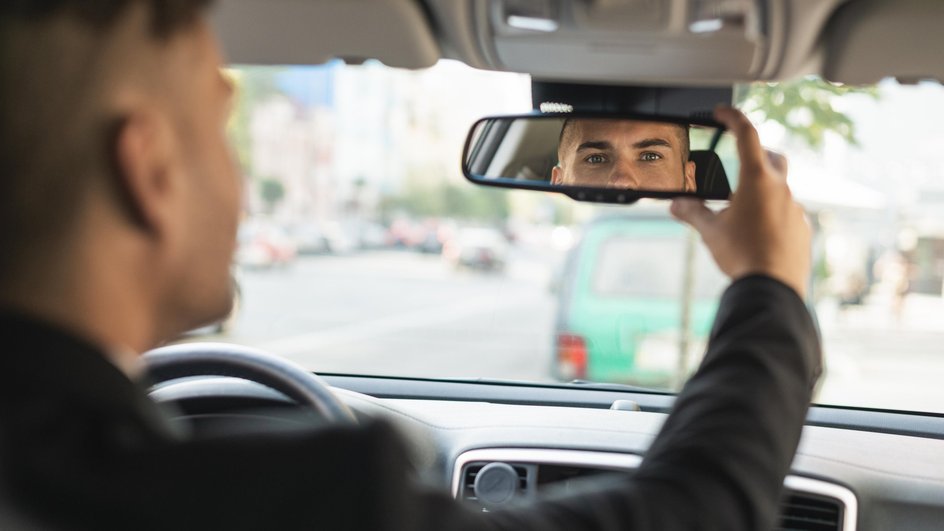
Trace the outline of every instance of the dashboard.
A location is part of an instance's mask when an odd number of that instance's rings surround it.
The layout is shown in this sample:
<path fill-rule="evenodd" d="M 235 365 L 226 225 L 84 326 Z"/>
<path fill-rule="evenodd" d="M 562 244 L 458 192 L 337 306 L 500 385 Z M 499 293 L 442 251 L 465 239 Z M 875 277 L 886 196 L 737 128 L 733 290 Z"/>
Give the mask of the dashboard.
<path fill-rule="evenodd" d="M 579 390 L 521 385 L 327 376 L 338 396 L 362 419 L 383 419 L 398 427 L 410 443 L 412 459 L 425 482 L 448 491 L 463 502 L 485 511 L 531 499 L 550 489 L 579 488 L 580 483 L 607 474 L 632 474 L 666 418 L 671 396 L 626 392 Z M 921 530 L 940 529 L 944 516 L 944 421 L 941 417 L 813 407 L 789 476 L 786 480 L 779 529 L 822 531 Z M 267 417 L 291 419 L 295 405 L 279 393 L 251 382 L 222 378 L 199 378 L 167 384 L 151 392 L 158 402 L 174 402 L 183 418 L 229 417 L 265 409 Z"/>
<path fill-rule="evenodd" d="M 469 451 L 459 455 L 453 471 L 453 493 L 456 498 L 487 511 L 513 503 L 518 499 L 533 499 L 548 488 L 577 490 L 581 481 L 605 474 L 630 473 L 642 462 L 642 457 L 635 454 L 565 450 L 510 448 L 489 448 Z M 803 530 L 852 530 L 857 529 L 858 502 L 854 493 L 846 487 L 830 482 L 790 474 L 785 480 L 785 490 L 778 529 Z"/>

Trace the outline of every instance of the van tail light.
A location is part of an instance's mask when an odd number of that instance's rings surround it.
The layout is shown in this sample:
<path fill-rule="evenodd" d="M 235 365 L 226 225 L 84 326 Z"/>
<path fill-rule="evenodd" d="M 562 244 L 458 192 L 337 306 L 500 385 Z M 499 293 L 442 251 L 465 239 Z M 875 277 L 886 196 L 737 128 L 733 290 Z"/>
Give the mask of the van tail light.
<path fill-rule="evenodd" d="M 559 377 L 563 380 L 586 379 L 587 375 L 588 353 L 586 342 L 583 337 L 573 334 L 558 334 L 557 339 L 557 365 Z"/>

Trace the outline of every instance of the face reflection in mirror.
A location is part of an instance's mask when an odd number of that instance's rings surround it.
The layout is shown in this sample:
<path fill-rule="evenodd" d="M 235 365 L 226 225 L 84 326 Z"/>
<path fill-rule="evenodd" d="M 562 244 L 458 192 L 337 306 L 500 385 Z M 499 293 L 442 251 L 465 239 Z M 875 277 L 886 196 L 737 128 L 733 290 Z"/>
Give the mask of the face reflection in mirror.
<path fill-rule="evenodd" d="M 696 192 L 695 163 L 689 160 L 689 135 L 688 126 L 668 123 L 630 120 L 586 119 L 568 119 L 563 124 L 558 149 L 559 164 L 552 169 L 551 183 L 561 185 L 616 188 L 653 191 Z"/>

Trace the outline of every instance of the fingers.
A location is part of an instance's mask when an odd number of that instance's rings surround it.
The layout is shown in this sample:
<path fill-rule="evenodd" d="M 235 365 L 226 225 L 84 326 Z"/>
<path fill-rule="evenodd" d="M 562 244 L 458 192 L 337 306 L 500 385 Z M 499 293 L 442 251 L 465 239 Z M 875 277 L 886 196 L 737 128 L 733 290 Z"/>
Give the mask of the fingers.
<path fill-rule="evenodd" d="M 788 171 L 788 165 L 787 158 L 782 154 L 769 150 L 765 150 L 769 162 L 771 166 L 782 177 L 786 178 Z"/>
<path fill-rule="evenodd" d="M 757 131 L 745 115 L 733 107 L 725 106 L 720 106 L 715 109 L 714 117 L 721 123 L 736 137 L 741 165 L 741 182 L 739 186 L 749 185 L 753 182 L 760 179 L 765 175 L 764 171 L 766 155 L 761 145 Z"/>
<path fill-rule="evenodd" d="M 677 198 L 672 202 L 670 210 L 672 215 L 679 220 L 689 224 L 701 234 L 703 238 L 713 225 L 716 215 L 713 211 L 706 207 L 702 201 L 690 198 Z"/>

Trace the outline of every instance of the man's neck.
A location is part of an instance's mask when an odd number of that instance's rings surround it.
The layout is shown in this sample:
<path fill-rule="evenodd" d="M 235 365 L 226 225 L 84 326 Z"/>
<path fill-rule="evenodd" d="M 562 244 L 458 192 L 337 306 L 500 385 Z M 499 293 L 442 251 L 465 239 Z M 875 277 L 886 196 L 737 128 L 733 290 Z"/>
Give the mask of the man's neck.
<path fill-rule="evenodd" d="M 99 254 L 97 248 L 85 247 L 83 252 L 64 252 L 48 261 L 46 267 L 36 267 L 15 276 L 16 281 L 6 282 L 0 292 L 0 304 L 4 307 L 43 319 L 98 346 L 107 358 L 130 377 L 137 377 L 140 371 L 139 354 L 155 346 L 157 335 L 151 301 L 147 300 L 147 283 L 139 282 L 140 274 L 137 265 L 121 257 L 134 256 L 112 246 L 110 254 Z M 111 263 L 102 265 L 102 256 L 109 256 Z"/>

